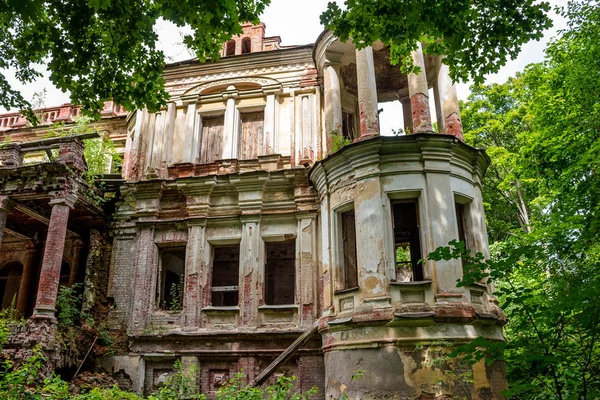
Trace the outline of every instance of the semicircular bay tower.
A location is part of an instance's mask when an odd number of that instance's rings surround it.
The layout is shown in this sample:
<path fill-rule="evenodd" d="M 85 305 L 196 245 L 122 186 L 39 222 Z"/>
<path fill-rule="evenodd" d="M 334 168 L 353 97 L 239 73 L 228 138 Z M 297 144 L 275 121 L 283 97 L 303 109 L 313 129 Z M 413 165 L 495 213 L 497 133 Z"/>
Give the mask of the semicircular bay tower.
<path fill-rule="evenodd" d="M 219 387 L 242 368 L 249 385 L 271 384 L 281 375 L 296 375 L 296 388 L 305 391 L 316 385 L 320 390 L 315 399 L 500 399 L 506 382 L 502 363 L 463 365 L 445 356 L 455 347 L 479 337 L 501 342 L 504 318 L 486 282 L 457 288 L 463 266 L 460 260 L 418 262 L 436 248 L 461 239 L 472 251 L 489 255 L 480 181 L 490 160 L 483 151 L 464 144 L 457 94 L 441 57 L 424 55 L 420 47 L 411 55 L 422 73 L 405 75 L 389 64 L 389 50 L 379 42 L 358 51 L 351 42 L 343 43 L 326 30 L 314 45 L 282 46 L 279 37 L 265 36 L 265 25 L 244 24 L 242 34 L 225 43 L 219 62 L 186 61 L 167 65 L 163 74 L 170 101 L 160 112 L 126 111 L 107 102 L 102 119 L 90 128 L 107 132 L 123 158 L 122 166 L 108 167 L 121 174 L 103 188 L 114 191 L 114 208 L 87 200 L 88 183 L 66 173 L 64 165 L 86 170 L 80 136 L 41 140 L 58 119 L 69 129 L 78 108 L 70 105 L 41 110 L 42 125 L 31 129 L 18 114 L 0 115 L 0 132 L 17 144 L 0 148 L 0 238 L 0 298 L 5 309 L 14 297 L 19 312 L 32 318 L 31 329 L 53 334 L 58 286 L 83 283 L 87 310 L 105 310 L 105 325 L 125 335 L 124 348 L 102 360 L 102 367 L 139 392 L 149 393 L 166 380 L 176 360 L 193 368 L 199 389 L 213 399 Z M 380 136 L 378 104 L 393 101 L 403 118 L 406 135 Z M 55 159 L 42 161 L 38 153 L 50 145 L 63 149 Z M 37 156 L 38 164 L 26 163 Z"/>

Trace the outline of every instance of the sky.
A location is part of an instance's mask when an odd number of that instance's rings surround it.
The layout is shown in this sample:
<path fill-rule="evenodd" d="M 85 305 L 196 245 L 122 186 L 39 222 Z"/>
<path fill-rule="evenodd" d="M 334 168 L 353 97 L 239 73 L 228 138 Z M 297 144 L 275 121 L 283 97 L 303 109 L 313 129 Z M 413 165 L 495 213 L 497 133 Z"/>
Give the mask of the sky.
<path fill-rule="evenodd" d="M 282 45 L 297 45 L 314 43 L 323 29 L 319 21 L 319 15 L 325 10 L 328 0 L 304 0 L 300 1 L 280 0 L 273 0 L 261 18 L 266 25 L 266 36 L 280 36 L 282 40 Z M 523 70 L 526 65 L 543 60 L 543 51 L 549 39 L 555 36 L 559 30 L 566 28 L 566 21 L 552 12 L 551 16 L 554 22 L 554 26 L 545 32 L 544 38 L 540 42 L 533 41 L 524 45 L 520 54 L 515 60 L 509 60 L 505 66 L 497 73 L 486 77 L 486 83 L 501 83 L 518 72 Z M 194 58 L 181 44 L 181 35 L 175 27 L 168 23 L 163 22 L 156 25 L 156 29 L 160 39 L 159 48 L 163 50 L 167 58 L 167 62 L 177 61 Z M 34 92 L 38 92 L 45 88 L 47 91 L 46 102 L 48 106 L 61 104 L 69 101 L 68 95 L 53 87 L 47 78 L 42 78 L 32 84 L 22 85 L 11 79 L 12 84 L 20 89 L 26 99 L 31 100 Z M 397 129 L 403 127 L 402 112 L 397 112 L 400 106 L 398 102 L 379 105 L 383 110 L 380 114 L 380 125 L 382 134 L 390 134 L 392 129 Z M 459 100 L 466 100 L 469 94 L 470 83 L 458 83 L 457 88 Z M 550 0 L 552 7 L 566 5 L 566 0 Z M 341 5 L 341 0 L 335 0 Z"/>

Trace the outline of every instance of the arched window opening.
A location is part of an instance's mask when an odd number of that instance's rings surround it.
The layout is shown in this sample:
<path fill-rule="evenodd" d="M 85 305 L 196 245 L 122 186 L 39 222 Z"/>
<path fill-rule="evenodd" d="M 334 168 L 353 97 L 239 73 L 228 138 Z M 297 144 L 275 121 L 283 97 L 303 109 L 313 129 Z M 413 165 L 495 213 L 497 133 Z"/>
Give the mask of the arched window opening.
<path fill-rule="evenodd" d="M 235 55 L 235 46 L 236 48 L 235 40 L 230 40 L 227 42 L 226 49 L 226 56 L 230 56 Z"/>
<path fill-rule="evenodd" d="M 242 54 L 246 54 L 251 52 L 251 39 L 248 37 L 247 37 L 242 40 Z"/>
<path fill-rule="evenodd" d="M 1 308 L 6 309 L 12 307 L 16 308 L 22 276 L 23 267 L 21 263 L 16 261 L 5 264 L 0 270 L 0 300 L 2 301 Z"/>
<path fill-rule="evenodd" d="M 70 277 L 71 267 L 69 263 L 65 261 L 63 261 L 61 265 L 60 278 L 59 282 L 61 286 L 69 286 L 70 281 Z"/>

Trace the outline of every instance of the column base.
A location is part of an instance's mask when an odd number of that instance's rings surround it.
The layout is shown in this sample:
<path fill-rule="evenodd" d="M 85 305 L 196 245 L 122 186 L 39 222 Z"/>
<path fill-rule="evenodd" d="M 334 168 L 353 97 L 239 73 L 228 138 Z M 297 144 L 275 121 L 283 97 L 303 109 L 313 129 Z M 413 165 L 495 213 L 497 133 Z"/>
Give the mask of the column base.
<path fill-rule="evenodd" d="M 52 319 L 56 320 L 56 319 L 55 315 L 57 310 L 53 307 L 37 306 L 34 310 L 31 318 L 34 319 Z"/>
<path fill-rule="evenodd" d="M 362 141 L 371 139 L 380 135 L 376 131 L 375 133 L 371 133 L 363 134 L 357 138 L 353 140 L 353 143 L 361 142 Z"/>

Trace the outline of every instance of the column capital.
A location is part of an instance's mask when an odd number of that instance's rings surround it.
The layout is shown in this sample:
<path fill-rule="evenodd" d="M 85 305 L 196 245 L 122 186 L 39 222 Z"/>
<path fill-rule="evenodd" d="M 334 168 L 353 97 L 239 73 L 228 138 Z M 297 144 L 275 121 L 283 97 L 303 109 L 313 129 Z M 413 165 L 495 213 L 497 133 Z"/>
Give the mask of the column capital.
<path fill-rule="evenodd" d="M 9 198 L 9 196 L 5 195 L 1 195 L 0 198 L 0 211 L 4 211 L 8 212 L 12 210 L 15 206 L 15 205 L 14 201 Z"/>
<path fill-rule="evenodd" d="M 49 193 L 50 197 L 50 202 L 48 203 L 52 206 L 58 204 L 67 205 L 71 209 L 73 209 L 75 204 L 77 200 L 77 196 L 69 191 L 56 191 Z"/>

